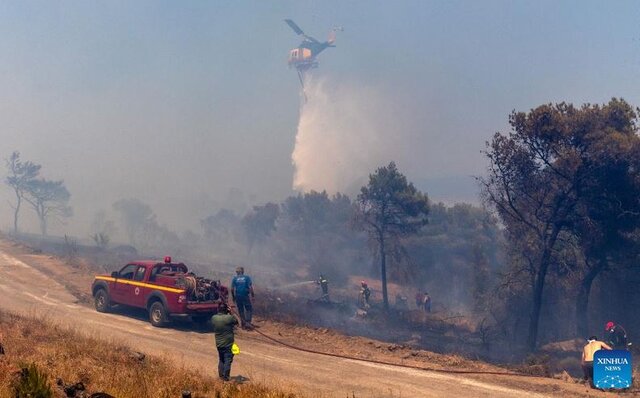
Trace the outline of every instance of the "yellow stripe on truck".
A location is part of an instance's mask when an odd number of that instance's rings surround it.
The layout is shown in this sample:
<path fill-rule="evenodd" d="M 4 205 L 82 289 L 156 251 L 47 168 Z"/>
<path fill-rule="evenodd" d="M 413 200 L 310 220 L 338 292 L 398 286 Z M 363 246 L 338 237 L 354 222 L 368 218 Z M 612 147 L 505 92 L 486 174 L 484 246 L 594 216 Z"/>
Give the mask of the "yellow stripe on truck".
<path fill-rule="evenodd" d="M 117 279 L 112 277 L 100 276 L 96 276 L 95 279 L 100 280 L 111 282 L 116 282 L 126 284 L 132 285 L 134 286 L 145 287 L 158 290 L 166 291 L 174 293 L 183 293 L 186 291 L 183 289 L 173 288 L 159 285 L 151 284 L 124 279 Z"/>

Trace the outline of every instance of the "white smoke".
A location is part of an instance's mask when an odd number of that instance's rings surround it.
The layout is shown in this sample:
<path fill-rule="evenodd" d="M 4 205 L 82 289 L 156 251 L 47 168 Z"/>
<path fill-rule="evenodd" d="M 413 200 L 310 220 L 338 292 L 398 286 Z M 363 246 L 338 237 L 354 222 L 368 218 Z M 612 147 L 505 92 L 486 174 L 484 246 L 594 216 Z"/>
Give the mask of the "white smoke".
<path fill-rule="evenodd" d="M 308 77 L 305 81 L 306 102 L 301 106 L 300 117 L 292 159 L 295 169 L 293 189 L 304 192 L 312 190 L 320 191 L 354 193 L 366 182 L 369 174 L 382 164 L 388 154 L 385 148 L 383 133 L 388 123 L 384 121 L 388 109 L 382 105 L 380 96 L 372 88 L 348 86 L 331 87 L 326 80 L 315 80 Z"/>

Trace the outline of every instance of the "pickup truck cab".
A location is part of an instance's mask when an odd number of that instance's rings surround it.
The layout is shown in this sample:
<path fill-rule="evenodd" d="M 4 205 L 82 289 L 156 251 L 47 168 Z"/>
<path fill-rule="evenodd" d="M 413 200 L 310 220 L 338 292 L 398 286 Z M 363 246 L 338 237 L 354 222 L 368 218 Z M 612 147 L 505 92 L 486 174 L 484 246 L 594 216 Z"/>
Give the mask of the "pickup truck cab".
<path fill-rule="evenodd" d="M 211 316 L 218 312 L 219 305 L 228 301 L 228 289 L 219 282 L 196 276 L 182 263 L 173 263 L 170 257 L 165 257 L 164 262 L 150 260 L 130 262 L 118 271 L 114 271 L 109 275 L 96 275 L 92 285 L 92 292 L 96 310 L 100 312 L 107 312 L 115 305 L 119 305 L 147 309 L 152 326 L 163 326 L 173 318 L 190 318 L 195 322 L 207 322 Z"/>

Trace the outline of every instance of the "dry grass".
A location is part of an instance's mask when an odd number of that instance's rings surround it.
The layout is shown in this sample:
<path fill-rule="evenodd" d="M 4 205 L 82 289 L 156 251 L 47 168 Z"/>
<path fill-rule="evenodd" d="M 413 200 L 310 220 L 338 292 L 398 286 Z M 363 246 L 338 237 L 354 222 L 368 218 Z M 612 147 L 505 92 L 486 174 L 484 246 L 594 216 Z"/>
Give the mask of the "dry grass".
<path fill-rule="evenodd" d="M 236 398 L 293 398 L 297 396 L 292 393 L 273 390 L 254 383 L 243 384 L 223 383 L 211 377 L 205 377 L 195 372 L 176 365 L 166 359 L 147 356 L 142 360 L 135 358 L 128 347 L 112 343 L 107 343 L 58 326 L 44 320 L 0 312 L 0 337 L 7 355 L 0 357 L 0 398 L 13 398 L 11 383 L 20 367 L 27 364 L 34 363 L 47 372 L 52 388 L 59 377 L 67 384 L 83 381 L 89 392 L 106 392 L 118 398 L 135 397 L 180 397 L 183 390 L 190 390 L 194 397 Z"/>

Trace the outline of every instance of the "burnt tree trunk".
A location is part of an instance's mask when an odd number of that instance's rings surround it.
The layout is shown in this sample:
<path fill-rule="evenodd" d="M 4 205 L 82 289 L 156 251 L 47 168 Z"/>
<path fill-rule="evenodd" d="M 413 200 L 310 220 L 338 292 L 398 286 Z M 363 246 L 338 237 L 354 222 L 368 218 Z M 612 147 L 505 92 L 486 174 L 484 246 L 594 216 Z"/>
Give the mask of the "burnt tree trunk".
<path fill-rule="evenodd" d="M 386 258 L 385 241 L 384 234 L 385 233 L 381 232 L 378 234 L 379 252 L 381 264 L 381 279 L 382 285 L 383 303 L 385 311 L 388 311 L 389 307 L 388 295 L 387 286 Z"/>
<path fill-rule="evenodd" d="M 528 336 L 528 349 L 533 352 L 535 349 L 537 344 L 538 334 L 540 315 L 543 298 L 544 284 L 545 286 L 547 272 L 551 259 L 551 254 L 561 228 L 555 226 L 546 244 L 540 260 L 539 268 L 536 274 L 535 281 L 532 291 L 532 308 L 530 316 L 530 320 Z"/>
<path fill-rule="evenodd" d="M 581 281 L 576 299 L 576 336 L 585 338 L 589 336 L 589 317 L 588 308 L 590 292 L 593 282 L 602 270 L 606 267 L 607 263 L 606 259 L 600 259 L 596 265 L 590 269 Z"/>
<path fill-rule="evenodd" d="M 16 192 L 16 196 L 17 202 L 14 213 L 14 234 L 18 235 L 18 220 L 22 199 L 17 190 Z"/>

